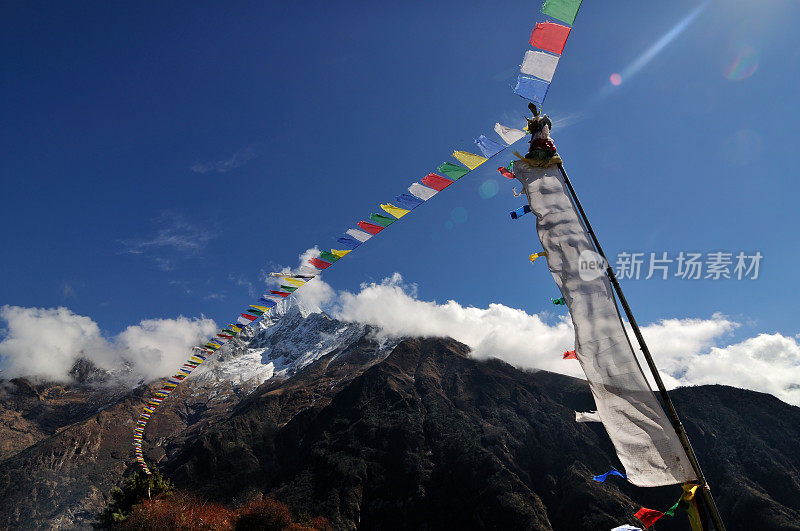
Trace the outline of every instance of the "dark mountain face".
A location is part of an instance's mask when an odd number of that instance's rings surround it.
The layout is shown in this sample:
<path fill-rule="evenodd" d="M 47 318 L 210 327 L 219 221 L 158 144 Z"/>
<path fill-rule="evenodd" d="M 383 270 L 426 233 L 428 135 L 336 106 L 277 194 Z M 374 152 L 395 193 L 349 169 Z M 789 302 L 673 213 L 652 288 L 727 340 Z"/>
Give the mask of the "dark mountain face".
<path fill-rule="evenodd" d="M 573 412 L 593 409 L 592 398 L 584 381 L 544 372 L 523 372 L 497 360 L 471 360 L 466 346 L 449 339 L 412 339 L 388 346 L 366 327 L 340 324 L 328 317 L 294 316 L 258 333 L 222 356 L 220 367 L 190 378 L 154 416 L 145 437 L 148 454 L 180 487 L 229 504 L 268 494 L 287 503 L 294 510 L 327 516 L 338 529 L 397 529 L 505 528 L 514 529 L 609 529 L 625 523 L 637 524 L 632 515 L 641 505 L 663 510 L 671 506 L 681 492 L 678 486 L 642 490 L 613 477 L 601 485 L 590 478 L 619 464 L 601 424 L 575 422 Z M 99 411 L 73 387 L 27 384 L 0 398 L 1 407 L 38 427 L 27 446 L 22 440 L 0 460 L 0 527 L 31 529 L 85 526 L 101 508 L 110 489 L 135 468 L 130 443 L 135 416 L 152 389 L 143 386 L 123 396 L 106 396 Z M 770 396 L 719 385 L 675 390 L 672 394 L 730 529 L 800 529 L 800 410 Z M 254 390 L 216 377 L 252 358 L 281 367 L 282 377 L 271 378 Z M 687 521 L 682 516 L 659 520 L 658 530 L 687 529 Z"/>

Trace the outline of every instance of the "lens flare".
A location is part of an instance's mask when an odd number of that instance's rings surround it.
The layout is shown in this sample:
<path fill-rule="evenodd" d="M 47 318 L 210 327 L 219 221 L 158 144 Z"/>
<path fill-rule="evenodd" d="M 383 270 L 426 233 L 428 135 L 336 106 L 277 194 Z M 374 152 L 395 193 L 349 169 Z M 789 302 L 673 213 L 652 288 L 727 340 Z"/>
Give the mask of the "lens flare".
<path fill-rule="evenodd" d="M 622 78 L 620 74 L 618 73 L 614 73 L 610 75 L 609 80 L 611 84 L 615 86 L 619 86 L 622 82 Z"/>
<path fill-rule="evenodd" d="M 499 191 L 499 185 L 495 179 L 490 179 L 485 181 L 479 186 L 478 193 L 481 198 L 485 199 L 489 199 L 497 195 Z"/>
<path fill-rule="evenodd" d="M 742 44 L 735 50 L 733 58 L 724 69 L 723 73 L 726 78 L 733 81 L 740 81 L 752 76 L 755 72 L 759 63 L 757 50 L 749 44 Z"/>
<path fill-rule="evenodd" d="M 467 211 L 464 207 L 455 207 L 451 212 L 451 219 L 453 223 L 464 223 L 468 220 Z"/>

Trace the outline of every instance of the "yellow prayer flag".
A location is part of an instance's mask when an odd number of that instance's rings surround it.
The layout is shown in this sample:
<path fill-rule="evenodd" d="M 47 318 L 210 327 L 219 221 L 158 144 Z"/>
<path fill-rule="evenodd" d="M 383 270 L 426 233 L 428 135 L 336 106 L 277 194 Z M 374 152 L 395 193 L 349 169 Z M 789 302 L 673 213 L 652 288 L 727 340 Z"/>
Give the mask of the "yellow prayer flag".
<path fill-rule="evenodd" d="M 539 253 L 530 254 L 529 259 L 532 263 L 539 257 L 545 257 L 547 256 L 547 252 L 537 252 Z"/>
<path fill-rule="evenodd" d="M 302 286 L 307 282 L 305 281 L 288 277 L 286 277 L 282 280 L 288 284 L 293 285 L 298 287 Z"/>
<path fill-rule="evenodd" d="M 471 170 L 473 170 L 483 163 L 489 159 L 478 155 L 463 151 L 453 151 L 453 157 L 466 166 Z"/>
<path fill-rule="evenodd" d="M 382 204 L 380 205 L 382 209 L 391 215 L 399 219 L 410 212 L 410 210 L 403 209 L 388 203 L 386 204 Z"/>
<path fill-rule="evenodd" d="M 343 257 L 347 254 L 351 252 L 350 250 L 338 250 L 332 249 L 331 252 L 333 255 L 339 257 L 337 258 L 341 258 Z"/>
<path fill-rule="evenodd" d="M 268 307 L 256 305 L 250 305 L 250 307 L 254 308 L 263 312 L 267 312 L 269 309 Z"/>

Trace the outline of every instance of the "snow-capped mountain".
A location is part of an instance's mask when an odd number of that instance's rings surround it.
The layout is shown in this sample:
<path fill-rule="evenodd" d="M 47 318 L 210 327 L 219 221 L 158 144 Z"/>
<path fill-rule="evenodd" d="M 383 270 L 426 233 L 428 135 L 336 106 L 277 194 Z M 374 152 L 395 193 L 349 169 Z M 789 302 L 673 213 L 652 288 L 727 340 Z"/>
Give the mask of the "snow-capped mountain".
<path fill-rule="evenodd" d="M 304 368 L 326 355 L 336 351 L 342 352 L 368 336 L 377 342 L 376 360 L 383 359 L 400 340 L 379 336 L 375 328 L 359 323 L 337 321 L 317 307 L 311 306 L 291 297 L 281 302 L 253 326 L 246 328 L 240 336 L 223 347 L 191 376 L 195 388 L 217 387 L 221 382 L 229 382 L 238 393 L 247 393 L 272 378 L 285 379 L 290 378 Z"/>

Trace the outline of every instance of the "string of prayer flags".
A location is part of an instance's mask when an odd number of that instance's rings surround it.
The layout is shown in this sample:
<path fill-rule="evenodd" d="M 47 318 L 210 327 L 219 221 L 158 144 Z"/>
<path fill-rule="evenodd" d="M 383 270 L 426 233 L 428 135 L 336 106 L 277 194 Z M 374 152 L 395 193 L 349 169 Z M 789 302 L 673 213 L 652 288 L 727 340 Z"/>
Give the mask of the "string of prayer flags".
<path fill-rule="evenodd" d="M 575 411 L 576 418 L 576 422 L 586 423 L 587 422 L 602 422 L 597 411 L 585 412 L 579 412 Z"/>
<path fill-rule="evenodd" d="M 387 215 L 372 213 L 367 221 L 357 222 L 358 229 L 352 228 L 336 240 L 338 249 L 321 252 L 307 261 L 310 265 L 320 270 L 326 269 L 390 225 L 484 162 L 504 149 L 503 145 L 480 135 L 476 141 L 485 157 L 462 151 L 455 152 L 454 156 L 468 168 L 447 162 L 440 165 L 438 170 L 442 175 L 430 173 L 418 182 L 412 183 L 406 192 L 394 197 L 394 202 L 380 205 Z M 220 330 L 203 346 L 193 347 L 191 356 L 162 386 L 143 407 L 134 427 L 133 442 L 136 460 L 147 475 L 152 474 L 145 461 L 142 446 L 144 431 L 152 414 L 182 381 L 206 360 L 206 356 L 214 353 L 241 332 L 244 328 L 253 324 L 281 301 L 305 285 L 314 275 L 270 273 L 271 277 L 280 279 L 279 289 L 269 290 L 259 298 L 257 304 L 252 304 L 236 319 L 236 323 Z M 507 129 L 500 129 L 507 136 L 503 139 L 525 136 L 523 131 Z"/>
<path fill-rule="evenodd" d="M 559 60 L 558 56 L 552 55 L 544 52 L 529 50 L 525 54 L 520 71 L 524 74 L 538 78 L 547 82 L 551 82 L 553 77 Z"/>
<path fill-rule="evenodd" d="M 603 474 L 597 475 L 592 477 L 593 480 L 599 482 L 605 482 L 608 476 L 615 475 L 627 480 L 627 476 L 623 473 L 620 472 L 615 469 L 613 469 Z"/>
<path fill-rule="evenodd" d="M 454 151 L 452 155 L 455 158 L 460 162 L 469 168 L 469 170 L 473 170 L 488 160 L 488 158 L 464 151 Z"/>
<path fill-rule="evenodd" d="M 550 22 L 536 23 L 529 41 L 531 46 L 537 48 L 561 55 L 565 45 L 571 29 L 570 27 Z"/>
<path fill-rule="evenodd" d="M 517 219 L 522 216 L 526 214 L 531 212 L 530 206 L 526 204 L 513 211 L 510 212 L 510 217 L 513 219 Z"/>
<path fill-rule="evenodd" d="M 462 167 L 448 162 L 444 162 L 436 169 L 442 173 L 446 176 L 453 181 L 456 181 L 471 170 L 469 170 Z"/>
<path fill-rule="evenodd" d="M 484 135 L 480 135 L 477 139 L 474 140 L 485 157 L 490 158 L 498 153 L 507 147 L 503 145 L 488 138 Z"/>
<path fill-rule="evenodd" d="M 455 181 L 438 175 L 434 173 L 430 173 L 420 181 L 424 184 L 437 191 L 442 191 L 450 185 Z M 457 166 L 454 168 L 463 169 Z"/>
<path fill-rule="evenodd" d="M 543 252 L 540 252 L 534 253 L 529 256 L 529 260 L 532 264 L 539 257 L 548 257 L 547 252 L 541 251 Z"/>
<path fill-rule="evenodd" d="M 665 514 L 659 511 L 642 507 L 633 515 L 640 520 L 644 525 L 646 530 L 653 525 L 657 521 Z"/>
<path fill-rule="evenodd" d="M 518 77 L 517 83 L 514 89 L 514 93 L 528 100 L 541 105 L 546 97 L 550 84 L 537 78 L 521 74 Z"/>
<path fill-rule="evenodd" d="M 559 297 L 561 298 L 555 299 L 551 298 L 552 303 L 555 305 L 566 305 L 566 301 L 564 297 Z"/>
<path fill-rule="evenodd" d="M 582 0 L 545 0 L 545 1 L 542 7 L 542 13 L 551 17 L 557 19 L 570 25 L 573 25 L 578 11 L 580 7 Z"/>
<path fill-rule="evenodd" d="M 577 359 L 576 351 L 575 350 L 571 350 L 569 351 L 565 351 L 563 354 L 563 359 Z"/>
<path fill-rule="evenodd" d="M 523 130 L 511 128 L 503 125 L 499 123 L 496 123 L 494 128 L 495 132 L 499 135 L 506 144 L 510 145 L 525 137 L 527 133 Z"/>

